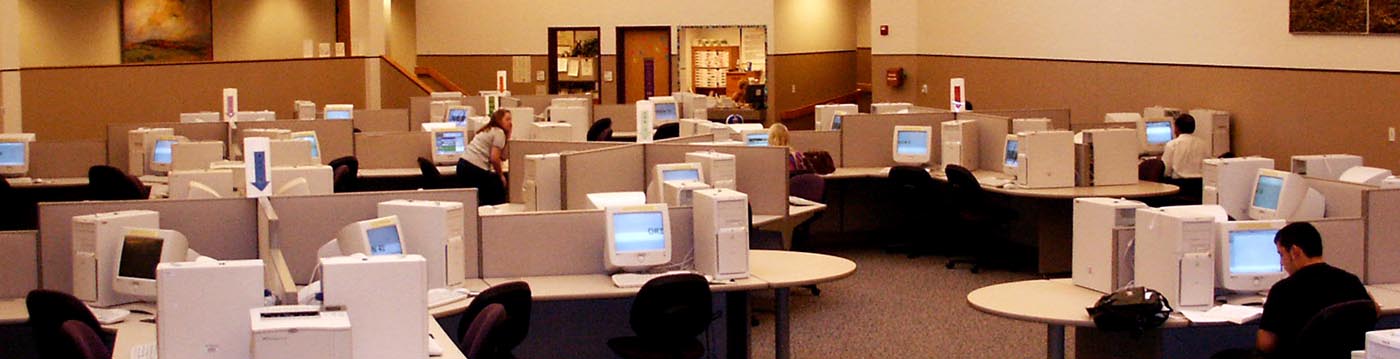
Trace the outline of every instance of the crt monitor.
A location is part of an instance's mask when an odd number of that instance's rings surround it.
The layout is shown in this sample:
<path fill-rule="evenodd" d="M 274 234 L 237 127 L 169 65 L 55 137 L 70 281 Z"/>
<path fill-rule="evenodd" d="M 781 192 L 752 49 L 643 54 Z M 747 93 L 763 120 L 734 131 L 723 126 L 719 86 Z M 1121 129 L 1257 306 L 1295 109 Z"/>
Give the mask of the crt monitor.
<path fill-rule="evenodd" d="M 404 254 L 403 249 L 402 238 L 397 215 L 390 216 L 361 221 L 349 224 L 341 229 L 337 241 L 343 255 L 348 255 L 358 253 L 372 256 L 379 255 L 389 255 Z"/>
<path fill-rule="evenodd" d="M 453 127 L 446 129 L 435 129 L 431 131 L 432 137 L 432 151 L 434 164 L 454 164 L 466 152 L 467 146 L 467 138 L 466 129 Z"/>
<path fill-rule="evenodd" d="M 1253 187 L 1251 192 L 1250 205 L 1248 213 L 1251 219 L 1259 220 L 1272 219 L 1283 219 L 1287 220 L 1315 218 L 1321 218 L 1325 211 L 1325 200 L 1319 192 L 1310 188 L 1302 176 L 1289 172 L 1261 168 L 1257 170 Z"/>
<path fill-rule="evenodd" d="M 459 127 L 466 127 L 466 123 L 471 114 L 471 108 L 468 106 L 451 106 L 446 110 L 446 114 L 445 116 L 446 122 L 455 124 Z"/>
<path fill-rule="evenodd" d="M 22 177 L 28 172 L 29 162 L 29 144 L 35 140 L 35 134 L 0 134 L 0 176 L 7 177 Z"/>
<path fill-rule="evenodd" d="M 297 132 L 290 133 L 290 138 L 294 140 L 302 140 L 310 143 L 311 155 L 312 158 L 315 163 L 320 163 L 319 143 L 317 135 L 315 131 L 301 131 Z"/>
<path fill-rule="evenodd" d="M 155 172 L 164 173 L 171 171 L 173 160 L 173 145 L 177 143 L 183 142 L 181 137 L 175 136 L 159 136 L 154 142 L 150 144 L 151 148 L 148 151 L 149 157 L 150 169 Z"/>
<path fill-rule="evenodd" d="M 900 164 L 916 165 L 920 165 L 928 162 L 930 157 L 930 147 L 932 128 L 931 126 L 895 126 L 893 133 L 893 161 Z"/>
<path fill-rule="evenodd" d="M 745 130 L 740 132 L 740 136 L 745 145 L 750 147 L 763 146 L 769 146 L 769 132 L 766 130 Z"/>
<path fill-rule="evenodd" d="M 655 113 L 654 118 L 658 124 L 670 121 L 674 121 L 680 118 L 678 105 L 674 97 L 668 96 L 664 96 L 660 97 L 650 97 L 649 101 L 653 102 L 655 109 Z"/>
<path fill-rule="evenodd" d="M 324 118 L 327 120 L 351 120 L 353 117 L 353 105 L 349 104 L 329 104 L 324 107 Z"/>
<path fill-rule="evenodd" d="M 705 182 L 705 177 L 701 163 L 695 162 L 685 162 L 679 163 L 659 164 L 655 166 L 652 178 L 651 183 L 648 189 L 648 198 L 652 198 L 654 202 L 660 202 L 664 182 L 679 182 L 684 181 Z"/>
<path fill-rule="evenodd" d="M 1138 122 L 1138 130 L 1141 135 L 1141 145 L 1144 152 L 1151 154 L 1159 154 L 1163 151 L 1165 144 L 1171 140 L 1175 134 L 1171 119 L 1165 118 L 1145 118 Z"/>
<path fill-rule="evenodd" d="M 671 226 L 666 203 L 649 203 L 640 205 L 617 207 L 610 207 L 605 210 L 606 221 L 605 256 L 607 268 L 620 269 L 628 271 L 638 271 L 670 262 L 672 254 Z"/>
<path fill-rule="evenodd" d="M 1265 221 L 1235 221 L 1221 223 L 1218 242 L 1216 247 L 1218 252 L 1217 287 L 1234 292 L 1258 292 L 1268 290 L 1278 281 L 1286 276 L 1274 239 L 1276 234 L 1287 222 L 1280 220 L 1269 220 Z"/>
<path fill-rule="evenodd" d="M 113 283 L 113 288 L 116 292 L 146 299 L 153 299 L 157 296 L 156 273 L 157 265 L 161 263 L 182 262 L 187 260 L 188 243 L 186 237 L 177 231 L 146 228 L 126 228 L 118 250 L 118 271 Z"/>
<path fill-rule="evenodd" d="M 1010 175 L 1014 175 L 1018 167 L 1019 146 L 1020 140 L 1019 135 L 1009 134 L 1005 138 L 1004 152 L 1005 152 L 1003 168 L 1003 173 Z"/>
<path fill-rule="evenodd" d="M 831 130 L 841 130 L 843 119 L 846 114 L 839 112 L 833 116 Z"/>

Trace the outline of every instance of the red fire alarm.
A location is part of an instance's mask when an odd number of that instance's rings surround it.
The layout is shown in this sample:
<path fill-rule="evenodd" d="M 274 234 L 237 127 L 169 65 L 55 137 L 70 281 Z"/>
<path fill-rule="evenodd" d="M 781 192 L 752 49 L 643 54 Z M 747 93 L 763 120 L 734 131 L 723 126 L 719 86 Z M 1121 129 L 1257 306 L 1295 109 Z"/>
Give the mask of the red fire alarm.
<path fill-rule="evenodd" d="M 885 36 L 889 35 L 889 26 L 887 25 L 881 25 L 879 28 L 880 34 L 881 36 Z"/>

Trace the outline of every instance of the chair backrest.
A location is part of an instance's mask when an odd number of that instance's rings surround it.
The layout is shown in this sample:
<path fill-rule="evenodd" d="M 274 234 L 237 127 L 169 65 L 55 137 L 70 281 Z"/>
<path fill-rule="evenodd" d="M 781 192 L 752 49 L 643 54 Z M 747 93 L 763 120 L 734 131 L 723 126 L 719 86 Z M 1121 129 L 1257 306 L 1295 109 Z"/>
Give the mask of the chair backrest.
<path fill-rule="evenodd" d="M 423 157 L 418 157 L 417 160 L 422 176 L 423 181 L 422 186 L 425 189 L 433 189 L 441 187 L 441 174 L 433 161 Z"/>
<path fill-rule="evenodd" d="M 1163 161 L 1158 158 L 1150 158 L 1139 163 L 1138 170 L 1138 178 L 1143 181 L 1162 182 L 1165 175 L 1165 166 Z"/>
<path fill-rule="evenodd" d="M 32 329 L 36 346 L 41 358 L 70 358 L 75 356 L 72 343 L 67 337 L 62 327 L 66 322 L 75 321 L 87 326 L 95 331 L 100 330 L 100 324 L 88 308 L 77 298 L 66 293 L 51 290 L 37 289 L 27 293 L 25 302 L 29 317 L 28 322 Z"/>
<path fill-rule="evenodd" d="M 705 331 L 714 317 L 712 310 L 712 295 L 707 281 L 700 275 L 687 273 L 661 276 L 652 279 L 643 285 L 634 300 L 630 312 L 630 322 L 632 329 L 639 337 L 662 342 L 692 338 Z"/>
<path fill-rule="evenodd" d="M 1329 306 L 1312 317 L 1299 333 L 1290 350 L 1289 357 L 1306 358 L 1318 358 L 1345 357 L 1353 350 L 1363 350 L 1365 341 L 1365 333 L 1374 329 L 1379 316 L 1375 302 L 1363 299 L 1343 302 Z"/>
<path fill-rule="evenodd" d="M 114 167 L 102 165 L 91 166 L 88 172 L 89 186 L 91 198 L 95 200 L 133 200 L 146 199 L 144 185 L 137 179 L 128 175 Z"/>
<path fill-rule="evenodd" d="M 957 165 L 947 165 L 945 168 L 945 174 L 948 180 L 948 192 L 951 202 L 956 203 L 980 204 L 984 195 L 983 189 L 978 181 L 971 171 L 964 167 Z"/>
<path fill-rule="evenodd" d="M 457 342 L 461 351 L 469 358 L 480 358 L 486 355 L 486 349 L 492 346 L 492 342 L 498 337 L 508 321 L 509 317 L 503 305 L 498 303 L 493 303 L 486 306 L 473 318 L 464 334 Z"/>
<path fill-rule="evenodd" d="M 356 157 L 352 156 L 346 156 L 331 160 L 328 164 L 333 170 L 333 191 L 337 193 L 349 192 L 353 192 L 357 186 L 358 176 L 358 161 Z"/>
<path fill-rule="evenodd" d="M 611 130 L 612 123 L 612 119 L 606 117 L 596 120 L 590 127 L 587 132 L 586 137 L 586 141 L 606 141 L 610 138 L 603 136 L 605 130 Z M 607 133 L 610 134 L 610 131 Z"/>
<path fill-rule="evenodd" d="M 75 320 L 70 320 L 64 322 L 61 326 L 61 330 L 64 334 L 77 355 L 75 358 L 82 359 L 110 359 L 112 355 L 111 351 L 94 330 L 86 324 L 81 321 Z"/>
<path fill-rule="evenodd" d="M 653 136 L 653 140 L 658 140 L 679 137 L 679 122 L 670 122 L 658 126 L 655 131 Z"/>
<path fill-rule="evenodd" d="M 457 338 L 464 338 L 475 320 L 490 304 L 500 304 L 506 312 L 506 322 L 500 325 L 486 347 L 482 349 L 489 357 L 497 354 L 508 353 L 521 343 L 528 334 L 532 301 L 532 295 L 528 284 L 521 281 L 514 281 L 493 286 L 483 291 L 475 297 L 463 313 L 458 329 Z"/>
<path fill-rule="evenodd" d="M 792 176 L 789 181 L 789 193 L 793 196 L 816 202 L 824 202 L 824 198 L 825 180 L 819 175 L 808 173 Z"/>

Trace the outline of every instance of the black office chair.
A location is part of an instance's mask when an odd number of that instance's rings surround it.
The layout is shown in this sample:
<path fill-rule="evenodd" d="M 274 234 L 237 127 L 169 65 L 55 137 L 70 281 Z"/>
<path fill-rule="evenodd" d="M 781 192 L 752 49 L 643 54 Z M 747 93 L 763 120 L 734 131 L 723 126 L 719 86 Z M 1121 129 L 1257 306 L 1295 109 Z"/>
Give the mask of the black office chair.
<path fill-rule="evenodd" d="M 968 258 L 950 258 L 945 267 L 952 270 L 959 263 L 972 264 L 971 273 L 978 273 L 983 264 L 993 252 L 992 248 L 996 247 L 999 242 L 1006 242 L 1007 225 L 1016 215 L 1010 210 L 993 205 L 977 180 L 970 170 L 958 165 L 947 165 L 944 170 L 948 180 L 947 199 L 946 204 L 951 211 L 949 221 L 944 227 L 950 229 L 953 235 L 947 239 L 956 243 L 969 245 L 972 257 Z"/>
<path fill-rule="evenodd" d="M 663 124 L 655 129 L 653 136 L 653 140 L 659 140 L 679 137 L 679 122 L 668 122 L 670 123 Z"/>
<path fill-rule="evenodd" d="M 493 347 L 502 336 L 502 332 L 505 328 L 509 318 L 503 305 L 499 303 L 493 303 L 486 306 L 471 320 L 470 325 L 463 336 L 459 338 L 459 346 L 463 354 L 468 358 L 485 358 L 487 348 Z"/>
<path fill-rule="evenodd" d="M 358 186 L 358 161 L 356 157 L 352 156 L 346 156 L 330 161 L 328 165 L 333 168 L 333 192 L 338 193 L 353 192 L 357 190 Z"/>
<path fill-rule="evenodd" d="M 1378 319 L 1376 303 L 1370 300 L 1361 299 L 1331 305 L 1312 317 L 1299 333 L 1297 338 L 1291 342 L 1288 353 L 1279 353 L 1282 357 L 1293 358 L 1348 358 L 1351 351 L 1364 349 L 1366 332 L 1373 330 Z"/>
<path fill-rule="evenodd" d="M 440 172 L 433 161 L 423 157 L 418 157 L 417 160 L 422 175 L 421 180 L 422 180 L 421 187 L 424 189 L 432 189 L 445 188 L 445 182 Z"/>
<path fill-rule="evenodd" d="M 15 230 L 31 230 L 37 228 L 37 207 L 34 201 L 25 193 L 11 187 L 7 180 L 0 178 L 0 231 Z"/>
<path fill-rule="evenodd" d="M 704 346 L 697 338 L 716 317 L 712 307 L 712 295 L 707 281 L 702 276 L 695 274 L 677 274 L 657 277 L 644 284 L 633 301 L 630 313 L 630 325 L 636 336 L 613 338 L 606 343 L 616 354 L 624 358 L 658 358 L 693 359 L 702 357 L 705 352 Z"/>
<path fill-rule="evenodd" d="M 41 289 L 31 291 L 27 294 L 25 302 L 29 317 L 28 323 L 33 333 L 36 348 L 40 357 L 44 359 L 57 358 L 83 358 L 83 351 L 64 329 L 66 323 L 75 322 L 87 327 L 95 333 L 104 333 L 98 321 L 88 308 L 76 297 L 62 292 Z M 112 348 L 113 338 L 100 338 L 105 348 Z"/>
<path fill-rule="evenodd" d="M 103 165 L 91 166 L 88 172 L 89 185 L 89 198 L 96 200 L 139 200 L 148 198 L 148 191 L 142 182 L 134 176 L 129 176 L 117 168 Z"/>
<path fill-rule="evenodd" d="M 1148 181 L 1162 183 L 1165 176 L 1165 166 L 1162 160 L 1158 158 L 1150 158 L 1145 160 L 1140 161 L 1138 165 L 1138 176 L 1140 181 Z"/>
<path fill-rule="evenodd" d="M 932 218 L 941 218 L 937 213 L 943 206 L 936 205 L 941 186 L 931 178 L 930 173 L 921 167 L 907 166 L 896 166 L 891 168 L 888 177 L 893 189 L 896 202 L 895 236 L 898 240 L 886 247 L 887 251 L 907 254 L 910 259 L 929 253 L 932 242 L 926 238 L 930 235 L 925 224 Z"/>
<path fill-rule="evenodd" d="M 110 359 L 112 356 L 112 351 L 102 340 L 95 330 L 81 321 L 75 320 L 70 320 L 63 323 L 59 328 L 75 351 L 77 356 L 72 357 L 78 359 Z"/>
<path fill-rule="evenodd" d="M 611 141 L 611 133 L 612 119 L 606 117 L 597 120 L 592 124 L 587 132 L 586 139 L 588 141 Z"/>
<path fill-rule="evenodd" d="M 528 283 L 516 281 L 493 286 L 483 291 L 474 298 L 462 315 L 457 334 L 459 348 L 465 352 L 469 349 L 475 350 L 480 354 L 479 358 L 512 358 L 511 351 L 525 339 L 528 333 L 532 303 L 532 295 Z M 493 333 L 491 338 L 484 347 L 472 349 L 462 346 L 469 343 L 467 334 L 474 324 L 473 322 L 492 304 L 500 304 L 505 311 L 506 318 Z"/>

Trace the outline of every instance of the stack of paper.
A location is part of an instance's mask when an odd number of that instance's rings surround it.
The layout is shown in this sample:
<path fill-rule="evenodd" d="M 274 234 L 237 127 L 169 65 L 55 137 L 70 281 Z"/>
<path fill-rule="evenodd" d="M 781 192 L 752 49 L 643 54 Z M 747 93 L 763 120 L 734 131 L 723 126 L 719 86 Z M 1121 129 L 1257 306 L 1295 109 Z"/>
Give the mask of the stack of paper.
<path fill-rule="evenodd" d="M 1243 324 L 1257 319 L 1262 316 L 1263 311 L 1262 307 L 1254 306 L 1243 306 L 1237 305 L 1226 304 L 1214 307 L 1206 311 L 1200 311 L 1182 310 L 1181 313 L 1189 320 L 1194 323 L 1216 323 L 1229 322 L 1237 324 Z"/>

